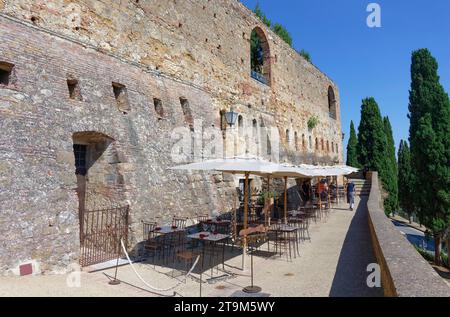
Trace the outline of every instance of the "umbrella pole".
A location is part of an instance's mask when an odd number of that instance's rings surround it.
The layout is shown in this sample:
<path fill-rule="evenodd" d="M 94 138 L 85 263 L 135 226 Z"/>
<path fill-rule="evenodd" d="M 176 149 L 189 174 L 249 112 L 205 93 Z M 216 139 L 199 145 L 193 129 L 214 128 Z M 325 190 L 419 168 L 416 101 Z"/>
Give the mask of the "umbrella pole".
<path fill-rule="evenodd" d="M 284 178 L 285 182 L 284 199 L 284 215 L 285 223 L 287 226 L 287 177 L 285 176 Z"/>
<path fill-rule="evenodd" d="M 319 207 L 320 217 L 322 217 L 322 207 L 321 192 L 321 178 L 319 178 L 318 185 L 318 189 L 319 203 Z"/>
<path fill-rule="evenodd" d="M 234 191 L 233 198 L 233 215 L 234 219 L 233 224 L 233 235 L 234 241 L 237 241 L 238 234 L 237 231 L 237 200 L 238 198 L 236 194 L 236 191 Z"/>
<path fill-rule="evenodd" d="M 265 225 L 267 228 L 268 224 L 268 218 L 270 217 L 271 213 L 271 204 L 270 185 L 270 175 L 267 180 L 268 180 L 268 192 L 265 199 L 265 207 L 267 207 L 267 199 L 269 202 L 269 206 L 265 213 Z"/>
<path fill-rule="evenodd" d="M 245 173 L 245 177 L 244 196 L 244 210 L 243 225 L 243 229 L 246 230 L 248 226 L 248 203 L 249 197 L 248 197 L 249 177 L 249 173 Z M 244 235 L 243 240 L 243 269 L 245 270 L 246 266 L 247 244 L 247 237 L 248 236 Z"/>

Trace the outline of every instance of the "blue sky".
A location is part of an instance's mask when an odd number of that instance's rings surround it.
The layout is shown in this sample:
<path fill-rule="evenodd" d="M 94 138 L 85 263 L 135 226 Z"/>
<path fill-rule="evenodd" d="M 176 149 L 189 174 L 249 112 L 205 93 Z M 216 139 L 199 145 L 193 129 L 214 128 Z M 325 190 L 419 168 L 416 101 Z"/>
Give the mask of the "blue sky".
<path fill-rule="evenodd" d="M 294 47 L 299 50 L 304 49 L 310 52 L 314 64 L 336 82 L 340 89 L 342 122 L 347 144 L 349 132 L 350 120 L 354 121 L 357 130 L 359 124 L 361 100 L 368 96 L 372 96 L 377 100 L 383 116 L 389 116 L 392 125 L 397 147 L 401 139 L 408 139 L 409 130 L 408 103 L 410 84 L 410 73 L 411 51 L 420 48 L 428 48 L 439 63 L 439 74 L 445 90 L 450 92 L 450 1 L 446 0 L 370 0 L 259 0 L 261 8 L 272 21 L 282 23 L 290 32 L 294 41 Z M 377 2 L 381 7 L 382 28 L 367 28 L 366 19 L 369 14 L 366 10 L 368 3 Z M 255 7 L 257 0 L 241 0 L 243 4 L 252 9 Z"/>

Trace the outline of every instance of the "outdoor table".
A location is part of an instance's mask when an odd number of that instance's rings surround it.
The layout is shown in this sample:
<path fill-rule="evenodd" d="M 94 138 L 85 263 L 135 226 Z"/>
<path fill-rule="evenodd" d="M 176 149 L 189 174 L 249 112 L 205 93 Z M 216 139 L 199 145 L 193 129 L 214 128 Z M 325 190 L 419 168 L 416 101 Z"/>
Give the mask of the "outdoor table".
<path fill-rule="evenodd" d="M 230 220 L 208 220 L 204 221 L 201 221 L 200 223 L 203 231 L 212 231 L 210 232 L 218 231 L 222 234 L 228 233 L 228 231 L 227 229 L 225 233 L 224 231 L 219 229 L 220 228 L 225 228 L 225 229 L 230 226 L 231 222 Z M 210 227 L 215 226 L 216 231 Z"/>
<path fill-rule="evenodd" d="M 288 214 L 295 217 L 300 216 L 306 216 L 307 214 L 306 212 L 297 210 L 293 210 L 293 211 L 288 212 Z"/>
<path fill-rule="evenodd" d="M 192 234 L 187 236 L 187 238 L 195 240 L 207 242 L 211 244 L 212 246 L 212 252 L 210 260 L 211 264 L 211 260 L 214 255 L 215 251 L 215 247 L 217 243 L 221 242 L 230 238 L 230 235 L 222 234 L 214 234 L 210 232 L 200 232 L 198 233 Z M 202 271 L 204 266 L 204 262 L 205 244 L 203 244 L 202 251 Z M 224 267 L 225 242 L 223 243 L 222 258 L 222 263 L 224 269 Z M 205 236 L 202 239 L 201 236 Z M 211 269 L 213 273 L 213 268 L 211 268 Z"/>
<path fill-rule="evenodd" d="M 161 226 L 163 227 L 158 227 L 153 230 L 154 234 L 156 235 L 156 239 L 160 241 L 163 254 L 163 259 L 164 261 L 166 250 L 167 249 L 173 247 L 173 240 L 171 241 L 172 240 L 167 241 L 166 236 L 169 236 L 173 234 L 176 235 L 174 238 L 178 238 L 179 243 L 182 239 L 182 234 L 187 230 L 185 229 L 178 228 L 174 228 L 171 226 Z M 170 254 L 169 250 L 166 251 Z"/>
<path fill-rule="evenodd" d="M 168 234 L 184 232 L 185 230 L 186 229 L 177 228 L 173 228 L 170 226 L 162 226 L 164 227 L 160 227 L 159 226 L 160 230 L 156 230 L 155 228 L 154 233 L 156 234 L 164 235 Z"/>
<path fill-rule="evenodd" d="M 202 221 L 200 222 L 203 223 L 210 224 L 221 225 L 226 225 L 231 223 L 231 221 L 229 220 L 214 220 L 208 219 L 210 220 Z"/>
<path fill-rule="evenodd" d="M 314 205 L 303 206 L 305 207 L 300 207 L 301 210 L 305 210 L 306 216 L 310 218 L 312 217 L 314 218 L 314 222 L 317 223 L 317 219 L 319 208 L 318 210 L 318 206 L 316 206 L 313 204 Z"/>
<path fill-rule="evenodd" d="M 288 242 L 289 240 L 289 251 L 291 254 L 291 235 L 294 235 L 294 257 L 296 258 L 297 253 L 299 255 L 298 238 L 298 232 L 299 228 L 293 226 L 287 225 L 283 224 L 285 225 L 278 225 L 274 226 L 268 230 L 276 233 L 276 239 L 278 239 L 278 235 L 281 234 L 283 238 L 287 239 Z"/>
<path fill-rule="evenodd" d="M 187 238 L 188 238 L 200 241 L 209 242 L 212 246 L 212 253 L 210 257 L 210 264 L 212 258 L 214 254 L 216 244 L 222 241 L 229 239 L 231 235 L 219 234 L 214 234 L 210 232 L 200 232 L 194 234 L 188 235 Z M 204 265 L 205 243 L 203 243 L 202 249 L 202 253 L 201 257 L 202 259 L 202 263 L 200 275 L 200 297 L 201 295 L 202 273 L 203 273 Z M 223 243 L 222 257 L 222 261 L 223 269 L 225 269 L 224 263 L 225 261 L 225 243 Z M 213 267 L 211 267 L 211 278 L 213 275 Z M 202 235 L 205 238 L 201 238 Z"/>

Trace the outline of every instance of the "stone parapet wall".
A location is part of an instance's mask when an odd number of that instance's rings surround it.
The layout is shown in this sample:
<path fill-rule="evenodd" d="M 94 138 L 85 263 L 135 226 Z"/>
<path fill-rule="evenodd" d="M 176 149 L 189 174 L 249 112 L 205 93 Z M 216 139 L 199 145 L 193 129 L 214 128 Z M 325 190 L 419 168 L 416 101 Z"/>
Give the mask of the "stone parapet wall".
<path fill-rule="evenodd" d="M 395 227 L 389 218 L 385 214 L 382 205 L 380 186 L 378 178 L 378 173 L 374 172 L 372 175 L 372 186 L 370 196 L 368 201 L 369 223 L 369 229 L 371 233 L 375 254 L 378 262 L 381 267 L 382 279 L 382 284 L 386 297 L 450 297 L 450 288 L 442 279 L 414 248 L 411 244 Z"/>

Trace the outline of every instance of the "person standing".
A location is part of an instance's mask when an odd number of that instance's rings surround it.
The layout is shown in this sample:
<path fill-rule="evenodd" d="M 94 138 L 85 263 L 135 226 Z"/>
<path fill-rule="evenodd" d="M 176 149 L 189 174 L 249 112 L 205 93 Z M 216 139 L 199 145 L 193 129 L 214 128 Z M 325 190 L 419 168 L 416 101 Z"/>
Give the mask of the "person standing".
<path fill-rule="evenodd" d="M 347 184 L 347 202 L 348 202 L 350 206 L 350 210 L 353 211 L 354 207 L 355 191 L 355 185 L 352 180 L 349 180 Z"/>

